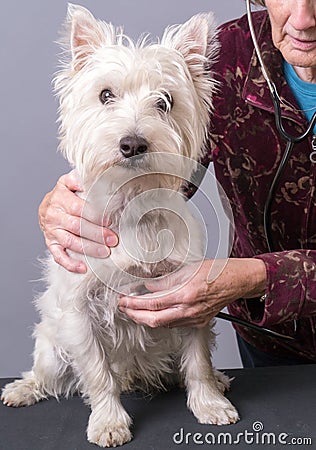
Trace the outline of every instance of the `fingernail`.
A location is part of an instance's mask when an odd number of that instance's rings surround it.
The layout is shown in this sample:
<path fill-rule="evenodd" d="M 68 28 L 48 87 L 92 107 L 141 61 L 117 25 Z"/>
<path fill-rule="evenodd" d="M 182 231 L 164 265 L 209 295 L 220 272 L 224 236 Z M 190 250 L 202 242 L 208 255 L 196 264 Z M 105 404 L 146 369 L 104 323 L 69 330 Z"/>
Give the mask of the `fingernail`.
<path fill-rule="evenodd" d="M 81 263 L 77 266 L 77 268 L 79 273 L 86 273 L 87 271 L 87 269 L 85 265 Z"/>
<path fill-rule="evenodd" d="M 119 303 L 119 306 L 124 308 L 127 307 L 128 297 L 129 296 L 122 296 L 119 300 L 118 305 Z"/>
<path fill-rule="evenodd" d="M 117 236 L 113 235 L 111 235 L 106 237 L 105 241 L 108 246 L 113 247 L 117 245 L 118 244 L 118 240 Z"/>
<path fill-rule="evenodd" d="M 103 258 L 105 258 L 109 256 L 110 252 L 110 251 L 107 247 L 103 246 L 105 247 L 100 247 L 97 249 L 98 257 Z"/>

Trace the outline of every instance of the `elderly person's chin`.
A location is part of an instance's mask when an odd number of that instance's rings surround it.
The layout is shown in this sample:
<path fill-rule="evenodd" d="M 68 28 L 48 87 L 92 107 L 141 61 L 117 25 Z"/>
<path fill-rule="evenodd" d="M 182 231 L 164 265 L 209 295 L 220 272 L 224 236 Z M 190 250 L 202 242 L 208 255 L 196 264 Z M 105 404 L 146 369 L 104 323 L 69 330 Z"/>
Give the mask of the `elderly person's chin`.
<path fill-rule="evenodd" d="M 286 33 L 284 33 L 284 37 L 279 42 L 275 43 L 276 47 L 280 50 L 285 60 L 290 64 L 294 66 L 309 68 L 316 66 L 316 25 L 315 29 L 311 30 L 310 32 L 303 35 L 298 35 L 298 33 L 294 31 L 290 31 Z M 312 31 L 314 31 L 313 35 Z"/>
<path fill-rule="evenodd" d="M 293 66 L 304 68 L 316 68 L 316 40 L 312 41 L 300 41 L 295 38 L 288 36 L 286 44 L 280 47 L 280 50 L 284 58 L 287 62 Z"/>

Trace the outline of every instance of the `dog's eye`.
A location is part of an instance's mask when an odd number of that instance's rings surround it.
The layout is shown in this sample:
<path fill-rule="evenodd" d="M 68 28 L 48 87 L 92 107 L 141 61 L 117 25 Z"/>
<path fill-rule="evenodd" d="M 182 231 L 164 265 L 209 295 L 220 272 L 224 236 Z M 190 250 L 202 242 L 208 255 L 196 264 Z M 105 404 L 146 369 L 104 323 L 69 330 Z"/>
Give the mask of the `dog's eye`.
<path fill-rule="evenodd" d="M 157 109 L 161 110 L 159 111 L 167 112 L 171 111 L 171 110 L 173 106 L 173 99 L 172 97 L 168 92 L 164 93 L 162 97 L 157 100 L 156 105 Z"/>
<path fill-rule="evenodd" d="M 111 101 L 115 97 L 111 90 L 107 89 L 105 89 L 100 93 L 99 98 L 102 104 L 105 104 Z"/>

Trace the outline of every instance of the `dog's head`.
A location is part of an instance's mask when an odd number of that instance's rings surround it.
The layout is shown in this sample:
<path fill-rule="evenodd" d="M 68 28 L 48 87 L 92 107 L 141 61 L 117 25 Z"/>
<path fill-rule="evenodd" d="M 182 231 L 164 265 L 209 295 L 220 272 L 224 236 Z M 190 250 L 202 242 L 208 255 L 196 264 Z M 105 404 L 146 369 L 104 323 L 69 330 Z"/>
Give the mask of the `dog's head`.
<path fill-rule="evenodd" d="M 148 37 L 135 44 L 118 29 L 107 23 L 96 20 L 88 10 L 80 6 L 69 5 L 64 47 L 71 55 L 70 59 L 56 76 L 55 88 L 60 100 L 60 127 L 61 149 L 66 158 L 75 166 L 83 179 L 96 177 L 107 168 L 116 164 L 128 169 L 157 171 L 163 173 L 175 173 L 187 180 L 194 169 L 194 162 L 200 158 L 203 152 L 210 116 L 212 96 L 215 87 L 210 66 L 217 52 L 217 39 L 212 15 L 202 14 L 195 16 L 183 25 L 173 26 L 166 29 L 160 42 L 147 44 Z M 189 159 L 191 164 L 182 164 L 176 159 L 168 158 L 168 155 L 178 155 Z"/>

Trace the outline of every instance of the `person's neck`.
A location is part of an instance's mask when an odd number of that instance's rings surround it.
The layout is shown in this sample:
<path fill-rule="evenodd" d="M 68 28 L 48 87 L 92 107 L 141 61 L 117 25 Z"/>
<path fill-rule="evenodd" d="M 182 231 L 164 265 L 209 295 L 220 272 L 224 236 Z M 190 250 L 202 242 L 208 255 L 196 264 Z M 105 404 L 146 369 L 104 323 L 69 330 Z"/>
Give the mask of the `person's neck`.
<path fill-rule="evenodd" d="M 294 69 L 297 74 L 303 81 L 311 83 L 316 83 L 316 67 L 311 67 L 307 68 L 295 66 L 293 66 Z"/>

